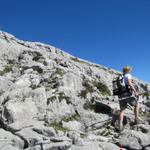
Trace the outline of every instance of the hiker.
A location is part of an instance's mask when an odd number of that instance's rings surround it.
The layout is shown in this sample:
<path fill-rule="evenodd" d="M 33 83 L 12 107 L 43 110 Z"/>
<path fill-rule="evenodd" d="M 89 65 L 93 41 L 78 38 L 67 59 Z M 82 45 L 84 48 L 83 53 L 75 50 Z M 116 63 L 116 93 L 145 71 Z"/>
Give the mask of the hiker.
<path fill-rule="evenodd" d="M 136 124 L 138 124 L 139 107 L 138 97 L 138 93 L 137 88 L 136 90 L 133 84 L 131 72 L 132 72 L 132 68 L 129 66 L 125 66 L 123 69 L 123 76 L 125 84 L 128 90 L 124 93 L 117 97 L 119 97 L 120 110 L 119 117 L 119 130 L 122 131 L 123 129 L 123 124 L 124 112 L 127 107 L 127 104 L 131 104 L 130 105 L 135 107 L 134 110 L 135 119 L 134 122 Z"/>

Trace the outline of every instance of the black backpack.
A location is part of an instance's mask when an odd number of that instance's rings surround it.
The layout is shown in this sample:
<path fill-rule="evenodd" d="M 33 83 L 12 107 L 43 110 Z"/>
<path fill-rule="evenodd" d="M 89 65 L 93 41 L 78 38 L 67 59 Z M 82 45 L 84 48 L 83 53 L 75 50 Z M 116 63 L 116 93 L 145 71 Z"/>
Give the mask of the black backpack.
<path fill-rule="evenodd" d="M 125 80 L 123 75 L 118 77 L 114 80 L 113 79 L 112 85 L 113 83 L 113 93 L 114 97 L 115 95 L 119 96 L 124 94 L 125 93 L 130 93 L 131 92 L 128 86 L 128 85 L 125 84 Z"/>

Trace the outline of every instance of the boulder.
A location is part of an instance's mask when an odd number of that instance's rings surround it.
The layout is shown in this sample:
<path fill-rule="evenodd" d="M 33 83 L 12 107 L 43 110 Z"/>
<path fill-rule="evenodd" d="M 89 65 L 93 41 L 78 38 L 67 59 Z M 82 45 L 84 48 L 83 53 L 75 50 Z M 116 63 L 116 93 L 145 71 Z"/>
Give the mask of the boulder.
<path fill-rule="evenodd" d="M 42 135 L 46 137 L 50 137 L 56 135 L 55 130 L 51 127 L 47 127 L 43 124 L 45 123 L 41 121 L 27 120 L 23 120 L 25 121 L 18 121 L 8 125 L 7 128 L 8 130 L 15 133 L 16 132 L 18 132 L 24 129 L 30 129 L 36 132 L 37 133 Z"/>
<path fill-rule="evenodd" d="M 119 141 L 120 145 L 121 145 L 126 148 L 131 149 L 139 150 L 144 148 L 150 145 L 150 136 L 147 134 L 143 133 L 140 131 L 128 130 L 124 130 L 121 134 L 120 139 L 120 143 Z"/>
<path fill-rule="evenodd" d="M 13 150 L 23 149 L 25 144 L 23 140 L 19 137 L 16 135 L 12 134 L 12 133 L 7 131 L 3 129 L 0 129 L 0 149 L 6 149 L 7 148 L 11 150 L 12 147 L 16 149 Z"/>
<path fill-rule="evenodd" d="M 104 142 L 99 142 L 99 147 L 103 150 L 119 150 L 121 148 L 116 145 L 112 143 Z"/>

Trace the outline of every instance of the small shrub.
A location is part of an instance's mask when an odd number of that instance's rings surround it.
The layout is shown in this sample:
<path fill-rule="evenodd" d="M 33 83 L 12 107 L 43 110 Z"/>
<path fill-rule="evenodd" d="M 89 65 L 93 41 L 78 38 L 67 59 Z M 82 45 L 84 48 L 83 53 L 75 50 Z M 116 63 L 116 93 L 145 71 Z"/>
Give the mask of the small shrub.
<path fill-rule="evenodd" d="M 0 76 L 4 75 L 3 74 L 3 71 L 0 70 Z"/>
<path fill-rule="evenodd" d="M 83 138 L 87 138 L 88 136 L 88 134 L 86 133 L 80 133 L 80 137 Z"/>
<path fill-rule="evenodd" d="M 84 80 L 83 85 L 88 92 L 90 93 L 94 92 L 94 88 L 93 87 L 91 83 L 90 85 L 90 81 L 86 80 Z"/>
<path fill-rule="evenodd" d="M 58 82 L 59 78 L 58 75 L 61 76 L 62 76 L 66 73 L 65 72 L 63 69 L 59 68 L 58 68 L 53 72 L 52 73 L 50 77 L 52 80 L 53 78 L 53 82 Z"/>
<path fill-rule="evenodd" d="M 7 96 L 2 103 L 2 105 L 4 105 L 11 99 L 9 98 L 11 97 Z"/>
<path fill-rule="evenodd" d="M 81 98 L 86 98 L 88 93 L 93 93 L 95 91 L 94 87 L 96 87 L 102 95 L 109 96 L 111 96 L 111 92 L 108 87 L 104 84 L 100 82 L 92 81 L 87 80 L 84 75 L 83 78 L 83 83 L 82 84 L 84 88 L 83 91 L 82 89 L 78 96 L 83 97 Z"/>
<path fill-rule="evenodd" d="M 72 60 L 76 62 L 89 65 L 87 62 L 80 60 L 76 57 L 71 57 L 71 61 Z"/>
<path fill-rule="evenodd" d="M 83 97 L 81 98 L 86 98 L 88 93 L 90 93 L 94 92 L 94 88 L 91 83 L 91 82 L 87 80 L 84 78 L 83 79 L 83 83 L 82 84 L 84 88 L 83 91 L 82 89 L 78 96 Z"/>
<path fill-rule="evenodd" d="M 62 121 L 67 122 L 77 120 L 79 119 L 79 115 L 75 114 L 72 115 L 67 117 L 64 117 L 62 120 Z"/>
<path fill-rule="evenodd" d="M 58 75 L 63 76 L 65 72 L 64 71 L 63 69 L 59 68 L 57 68 L 55 72 L 55 74 L 60 74 Z"/>
<path fill-rule="evenodd" d="M 79 59 L 76 57 L 71 57 L 71 61 L 72 60 L 76 62 L 79 62 Z"/>
<path fill-rule="evenodd" d="M 55 122 L 50 124 L 49 127 L 53 127 L 56 131 L 61 130 L 59 131 L 67 132 L 70 130 L 68 129 L 63 127 L 62 121 L 58 122 Z"/>
<path fill-rule="evenodd" d="M 97 88 L 101 93 L 103 95 L 111 96 L 111 93 L 108 87 L 104 84 L 100 82 L 96 82 L 94 83 Z"/>
<path fill-rule="evenodd" d="M 31 68 L 35 71 L 36 71 L 40 74 L 44 73 L 43 72 L 43 69 L 39 66 L 32 66 Z"/>
<path fill-rule="evenodd" d="M 148 93 L 144 93 L 143 97 L 144 95 L 148 101 L 149 98 L 150 96 L 150 93 L 146 92 Z"/>
<path fill-rule="evenodd" d="M 42 56 L 36 55 L 38 56 L 34 56 L 32 60 L 35 61 L 39 61 L 40 59 L 44 60 L 46 59 Z"/>
<path fill-rule="evenodd" d="M 77 95 L 80 97 L 85 99 L 87 95 L 88 91 L 86 90 L 81 90 L 81 92 Z"/>
<path fill-rule="evenodd" d="M 56 96 L 51 96 L 53 97 L 49 97 L 47 100 L 47 105 L 51 103 L 49 102 L 52 102 L 56 100 L 57 99 Z"/>
<path fill-rule="evenodd" d="M 80 118 L 79 114 L 75 113 L 75 114 L 68 116 L 63 117 L 61 120 L 61 121 L 52 123 L 48 126 L 51 127 L 52 127 L 57 131 L 59 130 L 65 132 L 71 131 L 68 129 L 63 127 L 63 126 L 62 122 L 67 122 L 77 120 L 79 120 L 79 116 Z"/>
<path fill-rule="evenodd" d="M 86 102 L 83 106 L 84 109 L 87 110 L 94 110 L 95 109 L 95 105 L 89 102 L 87 104 Z"/>
<path fill-rule="evenodd" d="M 5 72 L 3 73 L 7 73 L 12 71 L 12 67 L 14 66 L 11 65 L 6 65 L 3 71 Z"/>
<path fill-rule="evenodd" d="M 61 92 L 60 92 L 58 96 L 59 102 L 60 102 L 64 99 L 65 99 L 67 104 L 71 104 L 70 97 L 66 96 L 65 93 Z"/>
<path fill-rule="evenodd" d="M 149 117 L 150 119 L 150 112 L 146 111 L 147 112 L 142 112 L 140 113 L 140 117 L 144 120 L 148 119 Z"/>
<path fill-rule="evenodd" d="M 0 74 L 1 76 L 9 72 L 13 71 L 12 68 L 14 66 L 10 65 L 5 65 L 4 69 L 1 71 L 0 70 Z"/>
<path fill-rule="evenodd" d="M 30 85 L 30 88 L 34 89 L 33 90 L 40 87 L 40 85 L 37 85 L 34 84 Z"/>
<path fill-rule="evenodd" d="M 52 89 L 55 89 L 59 87 L 60 85 L 59 81 L 57 80 L 60 80 L 56 77 L 54 78 L 53 79 L 50 83 L 49 83 Z"/>

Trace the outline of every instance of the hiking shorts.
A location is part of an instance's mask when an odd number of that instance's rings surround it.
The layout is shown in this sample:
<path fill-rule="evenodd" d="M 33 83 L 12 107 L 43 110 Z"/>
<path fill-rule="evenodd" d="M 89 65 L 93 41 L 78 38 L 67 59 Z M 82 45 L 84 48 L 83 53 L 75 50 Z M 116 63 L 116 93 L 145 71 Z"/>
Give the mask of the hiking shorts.
<path fill-rule="evenodd" d="M 128 104 L 135 107 L 136 106 L 138 102 L 137 97 L 133 96 L 126 98 L 124 98 L 119 100 L 120 108 L 122 110 L 126 109 Z"/>

